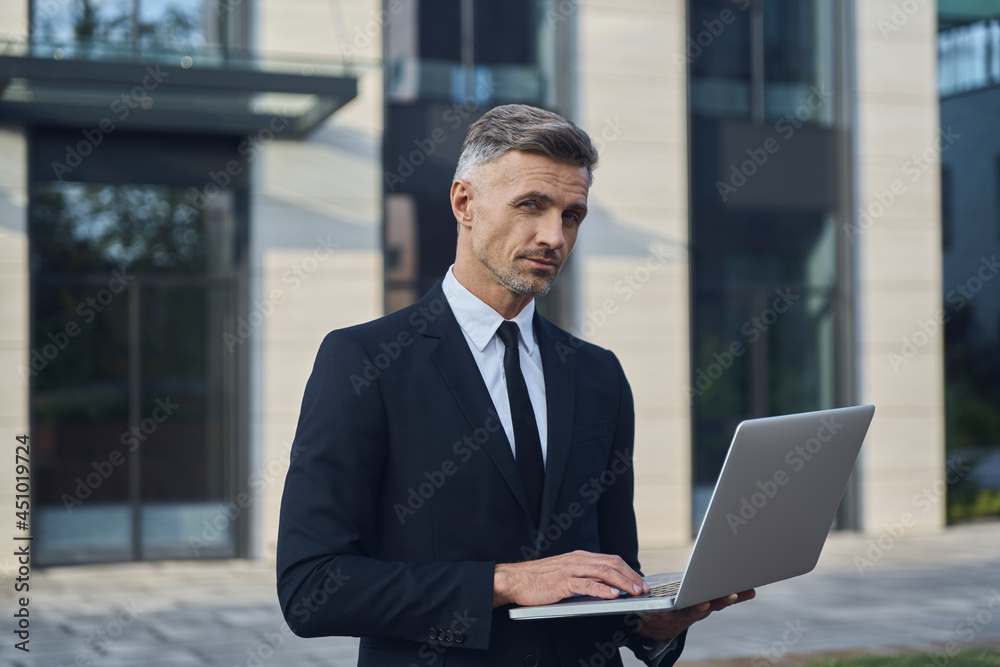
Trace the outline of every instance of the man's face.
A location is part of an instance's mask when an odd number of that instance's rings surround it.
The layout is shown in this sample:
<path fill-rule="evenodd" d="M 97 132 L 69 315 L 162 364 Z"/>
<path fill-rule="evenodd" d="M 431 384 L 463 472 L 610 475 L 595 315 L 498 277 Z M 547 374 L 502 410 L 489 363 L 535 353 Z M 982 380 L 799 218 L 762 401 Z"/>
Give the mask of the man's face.
<path fill-rule="evenodd" d="M 484 270 L 498 283 L 513 293 L 533 297 L 546 295 L 574 245 L 579 227 L 586 214 L 589 182 L 587 169 L 554 161 L 543 156 L 510 150 L 500 158 L 490 163 L 480 165 L 469 175 L 473 196 L 469 205 L 472 252 Z"/>

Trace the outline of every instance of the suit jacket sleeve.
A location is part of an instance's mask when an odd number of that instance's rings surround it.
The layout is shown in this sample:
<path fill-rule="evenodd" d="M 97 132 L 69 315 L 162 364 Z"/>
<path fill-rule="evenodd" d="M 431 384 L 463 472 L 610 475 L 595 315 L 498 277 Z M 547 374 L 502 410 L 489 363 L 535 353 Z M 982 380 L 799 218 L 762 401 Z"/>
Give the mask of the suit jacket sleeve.
<path fill-rule="evenodd" d="M 304 637 L 339 635 L 368 636 L 433 643 L 427 628 L 452 628 L 456 617 L 463 614 L 480 620 L 466 629 L 462 648 L 487 649 L 490 642 L 494 562 L 420 563 L 389 562 L 371 557 L 378 541 L 376 511 L 387 446 L 387 425 L 380 385 L 359 386 L 357 372 L 358 362 L 366 357 L 362 344 L 346 329 L 329 334 L 321 346 L 305 391 L 282 500 L 277 550 L 277 591 L 283 614 L 293 632 Z"/>

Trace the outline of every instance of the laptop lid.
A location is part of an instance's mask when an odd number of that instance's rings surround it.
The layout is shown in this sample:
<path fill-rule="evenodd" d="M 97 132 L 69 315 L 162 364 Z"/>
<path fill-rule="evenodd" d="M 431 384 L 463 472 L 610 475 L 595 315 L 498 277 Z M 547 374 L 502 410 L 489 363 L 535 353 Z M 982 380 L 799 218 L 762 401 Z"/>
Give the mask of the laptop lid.
<path fill-rule="evenodd" d="M 737 428 L 691 554 L 674 606 L 680 608 L 803 574 L 815 568 L 874 413 L 873 404 L 743 421 Z"/>
<path fill-rule="evenodd" d="M 549 605 L 511 608 L 510 618 L 530 619 L 661 610 L 686 607 L 803 574 L 815 568 L 875 411 L 872 405 L 852 407 L 749 420 L 738 425 L 692 551 L 677 597 L 625 596 L 612 600 L 578 596 Z M 646 577 L 651 585 L 677 579 L 681 573 Z"/>

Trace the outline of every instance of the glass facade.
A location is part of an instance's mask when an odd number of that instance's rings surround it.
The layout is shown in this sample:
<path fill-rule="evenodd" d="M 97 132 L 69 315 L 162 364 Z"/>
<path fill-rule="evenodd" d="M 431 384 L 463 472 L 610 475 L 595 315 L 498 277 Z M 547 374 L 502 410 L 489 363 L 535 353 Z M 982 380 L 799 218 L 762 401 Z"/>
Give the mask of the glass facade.
<path fill-rule="evenodd" d="M 939 145 L 941 166 L 943 289 L 940 322 L 944 326 L 945 432 L 948 461 L 966 474 L 949 474 L 948 521 L 957 522 L 1000 516 L 1000 348 L 1000 285 L 996 260 L 1000 245 L 1000 138 L 996 131 L 996 120 L 1000 114 L 1000 9 L 989 3 L 966 3 L 943 0 L 938 4 L 938 87 L 940 95 L 941 140 Z"/>
<path fill-rule="evenodd" d="M 736 424 L 743 419 L 833 407 L 838 404 L 838 344 L 840 269 L 837 222 L 842 210 L 833 71 L 834 20 L 831 3 L 821 0 L 757 0 L 740 3 L 718 0 L 691 0 L 689 16 L 691 201 L 692 360 L 690 388 L 693 449 L 693 528 L 700 524 Z"/>
<path fill-rule="evenodd" d="M 124 49 L 154 52 L 225 51 L 241 44 L 245 33 L 245 13 L 241 8 L 245 3 L 228 0 L 74 0 L 56 3 L 32 0 L 33 41 L 52 44 L 84 46 L 95 49 L 119 50 Z"/>
<path fill-rule="evenodd" d="M 55 131 L 35 134 L 30 218 L 32 344 L 29 373 L 35 453 L 35 514 L 36 560 L 41 564 L 140 559 L 232 557 L 239 553 L 237 522 L 222 510 L 235 493 L 240 350 L 225 338 L 234 331 L 239 300 L 241 255 L 240 187 L 219 190 L 198 182 L 198 161 L 235 157 L 235 146 L 216 145 L 191 155 L 189 142 L 149 137 L 107 137 L 103 156 L 95 155 L 74 174 L 74 181 L 53 179 L 49 159 L 68 135 Z M 150 164 L 142 168 L 118 157 L 145 146 Z"/>
<path fill-rule="evenodd" d="M 560 111 L 555 61 L 557 24 L 544 18 L 549 3 L 542 0 L 476 0 L 449 0 L 431 3 L 406 3 L 404 11 L 410 14 L 386 25 L 385 56 L 386 109 L 383 154 L 385 212 L 384 235 L 386 312 L 391 312 L 416 300 L 440 279 L 454 258 L 456 232 L 448 192 L 466 130 L 483 113 L 497 104 L 525 103 Z M 545 301 L 554 305 L 558 288 Z"/>

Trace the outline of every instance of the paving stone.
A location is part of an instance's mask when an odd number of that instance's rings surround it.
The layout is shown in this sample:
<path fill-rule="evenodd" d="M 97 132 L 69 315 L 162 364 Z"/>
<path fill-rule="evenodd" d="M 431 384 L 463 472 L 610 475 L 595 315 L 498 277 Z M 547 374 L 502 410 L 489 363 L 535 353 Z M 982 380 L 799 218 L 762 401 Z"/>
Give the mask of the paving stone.
<path fill-rule="evenodd" d="M 983 644 L 1000 645 L 1000 610 L 968 637 L 961 624 L 985 609 L 1000 590 L 1000 523 L 954 528 L 937 535 L 906 536 L 894 542 L 877 562 L 859 569 L 856 557 L 866 557 L 871 537 L 840 534 L 831 536 L 817 569 L 810 574 L 761 588 L 757 600 L 714 614 L 693 628 L 681 663 L 706 667 L 736 667 L 767 651 L 783 653 L 775 667 L 797 666 L 819 653 L 873 653 L 940 649 L 950 640 L 962 647 Z M 276 603 L 273 564 L 245 561 L 134 563 L 39 570 L 32 573 L 32 654 L 22 657 L 0 645 L 0 667 L 70 667 L 78 654 L 91 658 L 91 667 L 256 667 L 252 654 L 269 654 L 262 667 L 353 667 L 357 662 L 358 640 L 353 638 L 302 639 L 291 635 Z M 675 571 L 684 568 L 690 549 L 665 549 L 641 553 L 646 572 Z M 135 619 L 123 628 L 104 654 L 98 654 L 88 642 L 95 632 L 111 629 L 124 604 L 134 603 L 140 611 Z M 786 641 L 788 622 L 810 628 L 792 643 Z M 628 667 L 640 665 L 630 654 L 624 657 Z M 0 605 L 7 594 L 0 589 Z"/>

